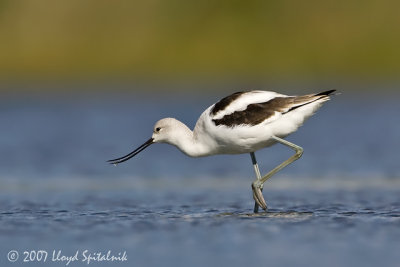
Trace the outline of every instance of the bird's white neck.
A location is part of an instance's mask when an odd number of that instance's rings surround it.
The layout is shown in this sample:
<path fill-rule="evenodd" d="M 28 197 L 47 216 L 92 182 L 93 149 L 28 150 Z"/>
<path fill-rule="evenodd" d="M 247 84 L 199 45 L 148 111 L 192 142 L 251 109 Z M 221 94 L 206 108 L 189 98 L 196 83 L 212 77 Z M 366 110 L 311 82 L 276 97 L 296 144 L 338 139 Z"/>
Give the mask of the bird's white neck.
<path fill-rule="evenodd" d="M 209 155 L 208 150 L 206 145 L 202 143 L 186 125 L 180 121 L 176 120 L 174 125 L 173 134 L 170 135 L 168 140 L 165 142 L 175 146 L 188 156 L 195 157 L 199 157 Z"/>

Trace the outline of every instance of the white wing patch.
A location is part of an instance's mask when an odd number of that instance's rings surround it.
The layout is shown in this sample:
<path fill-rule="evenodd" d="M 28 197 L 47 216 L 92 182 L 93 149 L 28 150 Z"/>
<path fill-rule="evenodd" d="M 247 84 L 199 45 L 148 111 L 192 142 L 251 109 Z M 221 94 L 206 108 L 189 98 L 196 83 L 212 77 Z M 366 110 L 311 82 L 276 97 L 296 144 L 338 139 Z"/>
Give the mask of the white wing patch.
<path fill-rule="evenodd" d="M 279 94 L 274 92 L 266 91 L 251 91 L 243 94 L 239 97 L 233 101 L 226 107 L 218 112 L 213 117 L 212 115 L 212 119 L 217 120 L 222 119 L 224 116 L 229 115 L 235 112 L 239 111 L 243 111 L 247 109 L 248 105 L 267 102 L 276 97 L 285 97 L 285 95 Z"/>

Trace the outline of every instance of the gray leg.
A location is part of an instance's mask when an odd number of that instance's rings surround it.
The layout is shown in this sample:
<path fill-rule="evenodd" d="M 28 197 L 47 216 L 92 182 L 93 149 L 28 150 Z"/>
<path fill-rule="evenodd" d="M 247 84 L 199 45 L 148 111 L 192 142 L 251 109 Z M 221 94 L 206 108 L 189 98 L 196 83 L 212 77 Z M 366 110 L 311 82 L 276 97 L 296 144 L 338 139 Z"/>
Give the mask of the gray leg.
<path fill-rule="evenodd" d="M 261 180 L 262 177 L 261 176 L 259 169 L 254 152 L 250 152 L 250 157 L 251 155 L 252 162 L 254 169 L 256 175 L 257 181 Z M 254 209 L 254 213 L 258 213 L 259 206 L 255 200 Z M 263 187 L 261 184 L 261 189 L 260 189 L 262 192 Z M 254 196 L 253 197 L 254 199 Z"/>
<path fill-rule="evenodd" d="M 276 173 L 294 161 L 300 158 L 303 153 L 303 149 L 301 147 L 294 144 L 283 139 L 273 136 L 272 138 L 276 141 L 291 148 L 297 152 L 287 160 L 282 163 L 276 167 L 260 179 L 255 180 L 252 184 L 253 196 L 254 199 L 257 204 L 265 210 L 267 209 L 267 206 L 263 196 L 262 193 L 263 184 L 271 177 Z M 254 166 L 254 161 L 253 164 Z M 258 165 L 257 168 L 258 170 Z"/>

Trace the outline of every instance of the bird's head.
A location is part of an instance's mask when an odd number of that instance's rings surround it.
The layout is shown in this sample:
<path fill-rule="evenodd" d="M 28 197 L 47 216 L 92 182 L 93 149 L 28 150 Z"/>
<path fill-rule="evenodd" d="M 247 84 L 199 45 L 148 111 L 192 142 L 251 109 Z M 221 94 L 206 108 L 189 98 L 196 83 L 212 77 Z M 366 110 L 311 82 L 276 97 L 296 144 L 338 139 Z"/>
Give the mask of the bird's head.
<path fill-rule="evenodd" d="M 173 118 L 165 118 L 156 122 L 156 124 L 154 125 L 152 137 L 154 143 L 167 143 L 175 145 L 176 141 L 179 137 L 179 131 L 182 127 L 182 123 L 177 120 Z"/>
<path fill-rule="evenodd" d="M 165 118 L 156 122 L 153 129 L 152 137 L 140 146 L 130 153 L 122 157 L 110 160 L 108 162 L 115 165 L 126 161 L 135 156 L 149 146 L 154 143 L 167 143 L 175 145 L 179 142 L 179 132 L 184 124 L 173 118 Z"/>

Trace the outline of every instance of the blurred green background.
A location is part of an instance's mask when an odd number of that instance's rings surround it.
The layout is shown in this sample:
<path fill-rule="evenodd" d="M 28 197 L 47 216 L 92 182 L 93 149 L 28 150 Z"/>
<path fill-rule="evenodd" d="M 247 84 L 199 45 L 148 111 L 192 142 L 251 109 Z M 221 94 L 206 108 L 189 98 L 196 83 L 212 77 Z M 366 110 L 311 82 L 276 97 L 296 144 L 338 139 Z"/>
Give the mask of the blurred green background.
<path fill-rule="evenodd" d="M 211 1 L 160 0 L 140 1 L 69 0 L 65 1 L 43 0 L 36 1 L 9 0 L 0 0 L 0 81 L 4 84 L 23 82 L 107 81 L 150 82 L 167 83 L 183 81 L 220 81 L 239 80 L 247 84 L 256 83 L 298 81 L 319 83 L 342 80 L 364 83 L 397 83 L 400 70 L 400 2 L 392 0 L 374 1 Z"/>
<path fill-rule="evenodd" d="M 13 249 L 20 252 L 19 261 L 8 266 L 39 266 L 41 262 L 22 265 L 23 250 L 60 250 L 70 256 L 77 250 L 128 252 L 127 266 L 248 266 L 307 266 L 400 267 L 400 166 L 399 162 L 400 134 L 400 78 L 400 0 L 279 1 L 236 1 L 144 0 L 140 1 L 96 0 L 0 0 L 0 267 L 6 266 L 5 255 Z M 149 138 L 155 122 L 163 117 L 176 117 L 192 128 L 201 112 L 223 96 L 245 89 L 273 90 L 286 94 L 309 93 L 335 89 L 342 93 L 327 103 L 298 131 L 287 139 L 305 148 L 302 159 L 282 171 L 265 186 L 264 194 L 271 209 L 268 216 L 249 217 L 253 204 L 250 187 L 254 174 L 249 155 L 221 156 L 191 159 L 168 145 L 155 145 L 127 163 L 115 168 L 105 161 L 126 154 Z M 257 152 L 261 170 L 265 172 L 289 157 L 291 149 L 278 145 Z M 89 265 L 73 261 L 70 266 Z"/>

